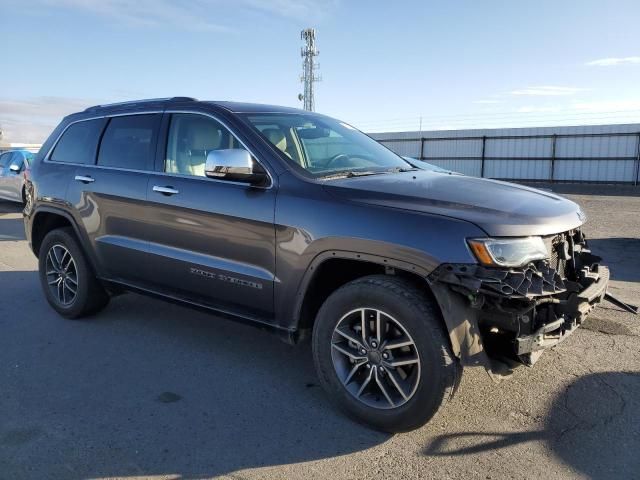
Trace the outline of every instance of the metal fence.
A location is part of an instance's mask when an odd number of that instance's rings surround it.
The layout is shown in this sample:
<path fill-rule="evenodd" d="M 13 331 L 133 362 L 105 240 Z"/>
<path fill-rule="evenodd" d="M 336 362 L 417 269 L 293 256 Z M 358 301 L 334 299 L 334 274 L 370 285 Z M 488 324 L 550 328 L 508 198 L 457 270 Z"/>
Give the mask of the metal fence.
<path fill-rule="evenodd" d="M 607 126 L 524 129 L 430 132 L 409 132 L 379 133 L 370 135 L 399 154 L 421 159 L 447 169 L 458 171 L 468 175 L 509 180 L 555 182 L 621 183 L 638 185 L 640 178 L 640 125 Z"/>

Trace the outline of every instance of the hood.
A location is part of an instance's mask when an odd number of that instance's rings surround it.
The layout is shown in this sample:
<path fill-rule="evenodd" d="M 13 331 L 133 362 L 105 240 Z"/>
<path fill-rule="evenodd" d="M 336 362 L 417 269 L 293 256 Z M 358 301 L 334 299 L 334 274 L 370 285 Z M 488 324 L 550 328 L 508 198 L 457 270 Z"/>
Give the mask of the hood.
<path fill-rule="evenodd" d="M 481 228 L 490 236 L 517 236 L 548 235 L 562 232 L 578 227 L 584 223 L 585 218 L 579 206 L 572 201 L 549 192 L 501 181 L 427 171 L 412 171 L 400 173 L 375 175 L 331 180 L 325 183 L 324 188 L 331 194 L 346 200 L 355 202 L 447 216 L 471 222 Z"/>

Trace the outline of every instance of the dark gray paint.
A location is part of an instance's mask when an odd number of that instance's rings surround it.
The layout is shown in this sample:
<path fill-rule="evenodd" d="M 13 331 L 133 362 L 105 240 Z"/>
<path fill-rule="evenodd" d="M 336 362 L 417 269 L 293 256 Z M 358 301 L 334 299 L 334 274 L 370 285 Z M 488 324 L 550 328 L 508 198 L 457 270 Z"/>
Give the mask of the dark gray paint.
<path fill-rule="evenodd" d="M 100 275 L 104 279 L 266 323 L 292 333 L 297 328 L 300 300 L 317 264 L 332 255 L 399 267 L 425 276 L 442 263 L 475 263 L 464 241 L 469 237 L 555 234 L 581 225 L 577 205 L 553 194 L 499 182 L 424 171 L 327 181 L 313 180 L 291 166 L 272 146 L 250 130 L 234 112 L 296 111 L 279 107 L 243 104 L 159 101 L 96 109 L 66 117 L 39 152 L 32 170 L 35 203 L 25 216 L 28 237 L 40 211 L 57 211 L 73 218 L 85 248 Z M 61 132 L 73 121 L 104 116 L 168 110 L 207 113 L 223 121 L 245 143 L 272 178 L 273 185 L 268 189 L 210 179 L 162 174 L 161 169 L 167 123 L 164 119 L 154 171 L 142 172 L 49 163 L 45 159 Z M 152 190 L 155 185 L 170 186 L 180 191 L 178 195 L 166 196 Z M 73 180 L 75 175 L 92 176 L 96 182 L 86 184 Z"/>
<path fill-rule="evenodd" d="M 150 174 L 124 171 L 106 168 L 82 166 L 77 168 L 68 186 L 67 199 L 71 206 L 70 212 L 87 236 L 95 256 L 98 269 L 104 277 L 115 280 L 140 282 L 146 280 L 151 272 L 149 270 L 147 216 L 149 211 L 146 204 L 146 189 Z M 95 179 L 91 184 L 75 180 L 75 176 L 85 176 Z"/>
<path fill-rule="evenodd" d="M 552 193 L 505 182 L 436 172 L 420 171 L 391 175 L 340 180 L 327 185 L 327 190 L 339 197 L 361 203 L 435 214 L 466 220 L 477 225 L 490 235 L 500 237 L 515 236 L 547 235 L 579 227 L 583 222 L 578 215 L 579 207 L 573 202 Z"/>
<path fill-rule="evenodd" d="M 150 262 L 153 266 L 153 274 L 150 278 L 152 287 L 162 290 L 177 291 L 195 301 L 268 317 L 273 316 L 273 286 L 275 274 L 274 230 L 273 217 L 276 190 L 253 188 L 237 184 L 203 178 L 172 175 L 153 175 L 147 189 L 148 206 L 145 227 L 150 243 Z M 169 196 L 153 191 L 155 185 L 172 187 L 180 193 Z M 191 273 L 191 267 L 212 274 L 204 276 Z M 242 286 L 233 280 L 243 281 Z"/>

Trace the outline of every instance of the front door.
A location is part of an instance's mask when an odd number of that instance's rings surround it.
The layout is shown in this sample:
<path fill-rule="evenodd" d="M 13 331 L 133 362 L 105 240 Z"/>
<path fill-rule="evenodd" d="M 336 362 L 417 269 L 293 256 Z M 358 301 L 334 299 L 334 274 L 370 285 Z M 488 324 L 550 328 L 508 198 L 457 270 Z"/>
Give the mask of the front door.
<path fill-rule="evenodd" d="M 168 123 L 166 145 L 162 171 L 152 176 L 147 189 L 147 198 L 150 213 L 147 226 L 150 239 L 149 249 L 154 273 L 152 280 L 158 290 L 222 310 L 259 318 L 267 318 L 273 315 L 273 286 L 275 277 L 274 239 L 275 188 L 257 188 L 244 184 L 206 178 L 204 171 L 206 156 L 212 149 L 245 148 L 230 131 L 216 119 L 202 114 L 176 113 L 167 118 Z"/>

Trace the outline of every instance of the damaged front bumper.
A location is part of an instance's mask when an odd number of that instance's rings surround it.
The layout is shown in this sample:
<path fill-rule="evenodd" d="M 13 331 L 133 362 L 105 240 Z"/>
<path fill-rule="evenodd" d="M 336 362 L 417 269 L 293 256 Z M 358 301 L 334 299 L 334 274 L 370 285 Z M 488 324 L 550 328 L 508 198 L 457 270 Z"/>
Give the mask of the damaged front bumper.
<path fill-rule="evenodd" d="M 590 285 L 581 291 L 569 294 L 566 300 L 554 298 L 553 307 L 556 313 L 560 313 L 559 317 L 548 323 L 543 323 L 533 334 L 516 336 L 516 353 L 526 364 L 533 364 L 542 351 L 554 346 L 563 340 L 580 326 L 594 307 L 603 300 L 606 294 L 609 280 L 609 268 L 598 265 L 590 273 L 594 275 Z"/>
<path fill-rule="evenodd" d="M 591 253 L 581 232 L 577 230 L 546 238 L 551 255 L 549 259 L 532 262 L 523 268 L 504 268 L 465 264 L 443 264 L 429 276 L 430 284 L 443 312 L 450 334 L 454 351 L 465 365 L 483 364 L 490 370 L 495 371 L 497 363 L 511 365 L 515 362 L 533 366 L 543 351 L 558 344 L 576 330 L 595 306 L 605 298 L 609 279 L 609 269 L 599 264 L 601 259 Z"/>

